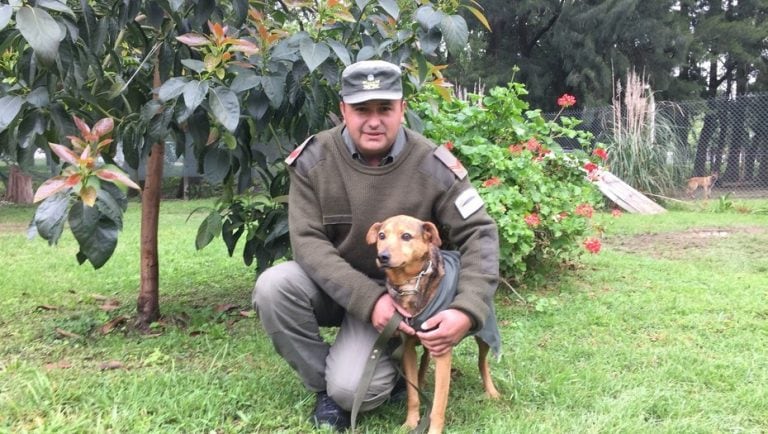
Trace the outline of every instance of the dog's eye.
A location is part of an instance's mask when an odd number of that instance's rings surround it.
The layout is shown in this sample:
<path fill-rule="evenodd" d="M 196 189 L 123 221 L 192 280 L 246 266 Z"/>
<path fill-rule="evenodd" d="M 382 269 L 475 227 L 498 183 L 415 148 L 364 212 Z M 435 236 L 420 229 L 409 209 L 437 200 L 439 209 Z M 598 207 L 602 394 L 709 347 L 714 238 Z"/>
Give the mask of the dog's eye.
<path fill-rule="evenodd" d="M 401 236 L 401 239 L 405 241 L 409 241 L 413 238 L 411 234 L 407 233 L 403 233 Z"/>
<path fill-rule="evenodd" d="M 378 237 L 380 240 L 384 240 L 386 237 L 385 233 L 383 231 L 378 233 Z"/>

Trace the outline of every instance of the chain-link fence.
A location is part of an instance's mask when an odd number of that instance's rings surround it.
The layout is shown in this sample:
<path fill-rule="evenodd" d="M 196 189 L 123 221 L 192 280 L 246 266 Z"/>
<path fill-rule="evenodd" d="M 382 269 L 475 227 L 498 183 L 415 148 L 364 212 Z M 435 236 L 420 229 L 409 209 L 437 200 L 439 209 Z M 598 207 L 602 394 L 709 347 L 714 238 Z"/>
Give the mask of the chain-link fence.
<path fill-rule="evenodd" d="M 673 194 L 685 198 L 688 179 L 692 177 L 704 177 L 717 174 L 712 191 L 712 198 L 731 193 L 732 197 L 749 198 L 768 198 L 768 94 L 756 94 L 729 98 L 724 97 L 698 101 L 678 102 L 655 102 L 651 99 L 650 109 L 652 113 L 647 128 L 651 130 L 648 146 L 655 146 L 654 141 L 662 140 L 675 143 L 665 164 L 675 165 L 683 177 L 678 181 L 679 187 Z M 579 128 L 593 133 L 598 141 L 610 145 L 616 143 L 616 126 L 628 112 L 618 112 L 611 106 L 606 107 L 565 110 L 560 114 L 582 120 Z M 565 139 L 560 143 L 565 149 L 576 145 Z M 663 137 L 652 129 L 663 128 L 668 133 Z M 620 178 L 622 174 L 612 169 Z"/>

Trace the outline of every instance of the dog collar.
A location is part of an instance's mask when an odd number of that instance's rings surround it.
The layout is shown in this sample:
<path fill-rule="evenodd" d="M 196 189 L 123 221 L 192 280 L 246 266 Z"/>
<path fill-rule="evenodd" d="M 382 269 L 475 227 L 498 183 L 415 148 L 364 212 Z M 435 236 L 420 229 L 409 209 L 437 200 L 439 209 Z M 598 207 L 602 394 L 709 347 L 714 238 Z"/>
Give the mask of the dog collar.
<path fill-rule="evenodd" d="M 387 289 L 393 292 L 399 296 L 414 295 L 419 293 L 419 288 L 422 277 L 426 275 L 431 274 L 433 270 L 432 262 L 433 261 L 429 260 L 423 270 L 416 276 L 402 283 L 394 285 L 389 282 L 386 283 Z M 412 289 L 400 289 L 404 286 L 408 285 L 410 282 L 414 282 Z"/>

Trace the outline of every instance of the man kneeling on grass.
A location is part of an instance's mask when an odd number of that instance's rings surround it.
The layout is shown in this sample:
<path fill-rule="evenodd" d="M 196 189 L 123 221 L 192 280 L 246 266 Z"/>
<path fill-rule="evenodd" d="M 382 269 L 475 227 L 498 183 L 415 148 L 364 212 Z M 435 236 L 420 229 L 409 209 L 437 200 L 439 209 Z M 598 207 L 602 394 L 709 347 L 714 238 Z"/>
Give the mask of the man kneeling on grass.
<path fill-rule="evenodd" d="M 445 353 L 470 333 L 479 330 L 488 316 L 498 280 L 498 237 L 496 225 L 485 211 L 482 199 L 470 184 L 465 170 L 445 147 L 439 147 L 412 130 L 403 127 L 406 104 L 403 99 L 400 67 L 379 60 L 354 63 L 343 71 L 340 110 L 345 123 L 310 137 L 286 159 L 290 172 L 289 215 L 291 245 L 295 260 L 273 266 L 258 277 L 251 300 L 278 353 L 296 370 L 306 388 L 318 395 L 312 419 L 316 426 L 327 424 L 338 430 L 348 429 L 355 392 L 374 341 L 396 310 L 384 286 L 383 273 L 377 268 L 375 247 L 365 243 L 366 233 L 373 223 L 400 213 L 433 222 L 445 230 L 447 240 L 461 252 L 461 263 L 457 295 L 448 308 L 427 319 L 419 333 L 402 321 L 397 330 L 419 337 L 425 348 L 436 356 Z M 398 379 L 397 369 L 387 355 L 380 359 L 360 411 L 372 410 L 388 399 Z M 329 345 L 319 334 L 319 326 L 341 326 L 334 342 Z"/>

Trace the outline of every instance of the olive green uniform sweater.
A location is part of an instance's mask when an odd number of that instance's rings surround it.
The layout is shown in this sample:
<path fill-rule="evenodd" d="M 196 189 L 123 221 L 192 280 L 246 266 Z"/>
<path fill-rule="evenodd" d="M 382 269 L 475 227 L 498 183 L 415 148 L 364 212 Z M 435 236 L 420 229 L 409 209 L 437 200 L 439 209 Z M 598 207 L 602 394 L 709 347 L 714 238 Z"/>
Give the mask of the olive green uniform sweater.
<path fill-rule="evenodd" d="M 462 255 L 457 297 L 449 306 L 466 312 L 473 319 L 473 331 L 481 328 L 489 313 L 498 281 L 498 235 L 495 223 L 480 205 L 466 207 L 466 197 L 480 200 L 465 176 L 461 178 L 435 155 L 436 146 L 418 133 L 405 129 L 406 145 L 392 163 L 378 167 L 367 166 L 353 159 L 342 138 L 343 125 L 317 134 L 292 155 L 290 173 L 289 213 L 290 235 L 294 258 L 315 282 L 349 313 L 363 321 L 369 321 L 376 300 L 386 291 L 382 284 L 383 274 L 377 267 L 375 246 L 366 244 L 366 233 L 372 224 L 398 214 L 405 214 L 433 222 L 443 229 L 448 240 Z"/>

